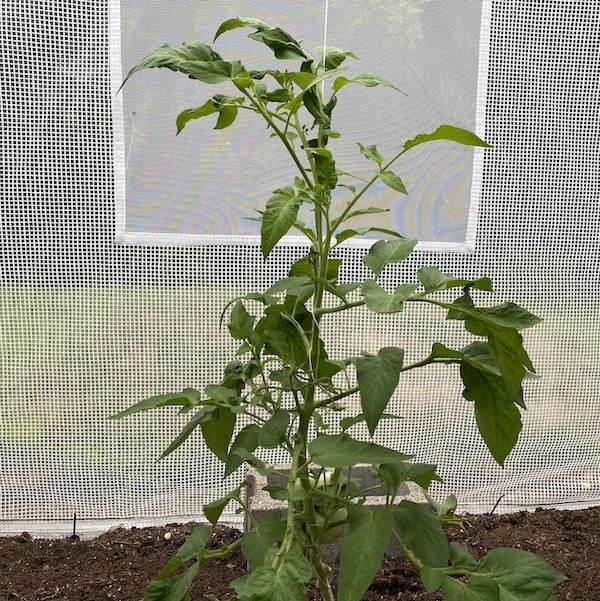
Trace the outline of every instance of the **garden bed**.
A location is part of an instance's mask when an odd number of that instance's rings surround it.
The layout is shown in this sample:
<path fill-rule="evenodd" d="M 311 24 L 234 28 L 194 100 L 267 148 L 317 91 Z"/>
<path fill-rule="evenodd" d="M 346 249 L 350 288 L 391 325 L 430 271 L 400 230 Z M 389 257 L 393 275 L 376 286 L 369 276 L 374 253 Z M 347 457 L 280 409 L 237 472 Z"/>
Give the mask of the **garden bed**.
<path fill-rule="evenodd" d="M 88 541 L 32 539 L 26 532 L 16 537 L 0 538 L 0 600 L 5 601 L 35 601 L 58 600 L 97 601 L 111 599 L 126 601 L 140 601 L 143 589 L 181 545 L 194 524 L 147 528 L 118 529 Z M 571 511 L 543 510 L 504 515 L 479 515 L 466 517 L 468 533 L 452 532 L 451 536 L 462 541 L 474 555 L 479 556 L 496 547 L 509 546 L 536 553 L 547 560 L 570 578 L 556 589 L 558 601 L 598 601 L 600 597 L 600 506 L 592 509 Z M 364 597 L 365 601 L 412 600 L 436 600 L 442 597 L 424 593 L 417 574 L 403 558 L 387 557 L 375 582 Z M 233 595 L 227 583 L 244 573 L 245 563 L 240 553 L 236 552 L 231 557 L 208 564 L 192 590 L 192 600 L 224 601 Z M 236 530 L 217 528 L 214 543 L 230 542 L 241 533 Z"/>

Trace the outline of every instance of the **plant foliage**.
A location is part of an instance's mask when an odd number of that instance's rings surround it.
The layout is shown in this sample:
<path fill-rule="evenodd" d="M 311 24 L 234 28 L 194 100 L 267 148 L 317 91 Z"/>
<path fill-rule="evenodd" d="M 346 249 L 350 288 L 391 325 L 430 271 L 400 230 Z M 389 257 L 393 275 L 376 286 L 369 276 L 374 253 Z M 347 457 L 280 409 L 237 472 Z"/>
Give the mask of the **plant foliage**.
<path fill-rule="evenodd" d="M 488 278 L 465 280 L 430 266 L 419 269 L 417 282 L 402 283 L 388 291 L 380 276 L 391 265 L 406 261 L 417 243 L 385 228 L 349 225 L 381 210 L 364 202 L 370 189 L 379 180 L 402 196 L 408 193 L 400 176 L 392 169 L 398 159 L 417 145 L 439 140 L 473 146 L 489 146 L 473 133 L 447 124 L 403 142 L 392 157 L 384 157 L 375 145 L 358 144 L 358 153 L 374 167 L 369 179 L 355 177 L 338 166 L 327 142 L 341 135 L 334 128 L 333 115 L 339 94 L 349 85 L 396 87 L 374 73 L 349 74 L 345 62 L 357 58 L 350 52 L 335 47 L 324 47 L 316 60 L 287 32 L 255 19 L 235 18 L 221 24 L 214 39 L 237 28 L 251 28 L 250 38 L 267 46 L 277 59 L 287 61 L 287 69 L 250 70 L 239 60 L 226 60 L 209 45 L 201 41 L 174 48 L 164 46 L 148 54 L 128 74 L 126 80 L 142 68 L 168 68 L 205 84 L 230 84 L 232 95 L 216 94 L 198 107 L 183 111 L 177 118 L 178 133 L 197 119 L 216 117 L 215 129 L 232 127 L 241 110 L 253 113 L 281 143 L 297 170 L 297 176 L 274 190 L 260 214 L 262 253 L 266 259 L 283 237 L 295 228 L 310 241 L 308 256 L 290 266 L 289 274 L 269 289 L 237 299 L 229 306 L 229 334 L 239 342 L 238 358 L 226 367 L 223 380 L 200 391 L 190 389 L 147 399 L 113 417 L 117 418 L 161 407 L 176 406 L 191 419 L 163 455 L 171 453 L 199 429 L 207 446 L 222 463 L 225 478 L 247 463 L 267 475 L 275 470 L 260 459 L 260 449 L 280 449 L 289 454 L 289 471 L 282 475 L 290 484 L 270 492 L 286 502 L 286 516 L 267 515 L 234 544 L 214 551 L 207 548 L 211 529 L 200 526 L 146 590 L 145 600 L 189 600 L 188 587 L 204 563 L 241 545 L 251 572 L 232 583 L 236 601 L 304 600 L 306 584 L 315 577 L 324 600 L 334 601 L 329 567 L 321 545 L 342 537 L 337 600 L 359 601 L 373 580 L 389 543 L 395 541 L 418 570 L 427 591 L 441 590 L 447 601 L 551 600 L 562 576 L 539 557 L 513 549 L 495 549 L 478 561 L 460 545 L 448 543 L 443 524 L 461 522 L 454 516 L 455 498 L 438 505 L 425 493 L 431 481 L 440 479 L 434 466 L 411 462 L 411 456 L 351 435 L 352 426 L 364 421 L 373 436 L 381 420 L 393 418 L 388 405 L 405 372 L 425 365 L 456 364 L 464 383 L 464 397 L 473 404 L 478 429 L 495 460 L 502 465 L 515 444 L 521 429 L 520 411 L 525 408 L 521 381 L 534 368 L 522 344 L 521 330 L 535 325 L 540 319 L 513 303 L 479 307 L 473 298 L 493 289 Z M 464 348 L 452 349 L 436 342 L 426 358 L 407 365 L 403 348 L 384 347 L 374 355 L 351 356 L 341 361 L 330 359 L 323 338 L 329 315 L 362 307 L 379 314 L 397 313 L 416 303 L 434 305 L 447 319 L 461 321 L 474 340 Z M 384 233 L 386 238 L 375 242 L 362 260 L 370 275 L 364 280 L 348 284 L 337 279 L 342 260 L 331 255 L 332 248 L 351 238 Z M 388 504 L 374 509 L 365 506 L 365 485 L 352 475 L 353 466 L 368 464 Z M 249 512 L 244 496 L 244 484 L 204 508 L 206 519 L 214 525 L 231 500 Z M 398 499 L 399 486 L 408 480 L 422 487 L 431 506 Z M 361 411 L 340 421 L 337 431 L 324 422 L 331 412 L 355 408 L 358 397 Z M 312 209 L 312 223 L 301 222 L 298 216 L 302 206 Z M 259 315 L 249 312 L 249 301 L 263 305 Z"/>

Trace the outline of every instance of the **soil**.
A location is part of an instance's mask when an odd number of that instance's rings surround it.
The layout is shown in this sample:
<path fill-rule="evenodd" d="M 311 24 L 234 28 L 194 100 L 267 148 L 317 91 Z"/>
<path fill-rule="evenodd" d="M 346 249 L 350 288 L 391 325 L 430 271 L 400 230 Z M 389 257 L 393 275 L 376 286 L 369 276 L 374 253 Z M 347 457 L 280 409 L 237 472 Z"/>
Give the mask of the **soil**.
<path fill-rule="evenodd" d="M 145 587 L 181 545 L 195 524 L 180 525 L 174 524 L 163 527 L 118 529 L 88 541 L 34 539 L 26 533 L 16 537 L 0 538 L 0 601 L 42 601 L 57 600 L 98 601 L 103 600 L 140 601 Z M 483 555 L 490 549 L 501 546 L 515 547 L 541 555 L 570 579 L 557 587 L 557 601 L 600 601 L 600 506 L 591 509 L 570 511 L 541 510 L 504 515 L 464 516 L 468 524 L 468 533 L 452 532 L 449 537 L 462 541 L 476 557 Z M 425 593 L 416 573 L 402 557 L 387 557 L 374 583 L 364 597 L 364 601 L 415 600 L 432 601 L 442 599 L 439 595 Z M 236 551 L 233 555 L 206 565 L 191 592 L 191 600 L 225 601 L 233 595 L 228 583 L 246 571 L 242 554 Z M 241 534 L 236 529 L 216 528 L 213 543 L 231 542 Z M 308 596 L 311 601 L 318 599 L 313 590 Z"/>

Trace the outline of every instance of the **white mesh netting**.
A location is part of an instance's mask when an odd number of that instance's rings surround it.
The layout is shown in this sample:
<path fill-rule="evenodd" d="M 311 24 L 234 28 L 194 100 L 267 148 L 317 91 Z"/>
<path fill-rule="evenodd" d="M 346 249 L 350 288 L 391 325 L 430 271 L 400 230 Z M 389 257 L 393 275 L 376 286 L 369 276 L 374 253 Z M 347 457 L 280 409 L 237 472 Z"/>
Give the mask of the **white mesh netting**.
<path fill-rule="evenodd" d="M 108 416 L 147 396 L 218 380 L 235 347 L 218 325 L 221 308 L 237 294 L 268 285 L 306 251 L 292 246 L 279 248 L 265 265 L 255 245 L 164 247 L 120 246 L 116 241 L 109 50 L 108 1 L 60 0 L 33 2 L 6 0 L 1 3 L 1 229 L 0 302 L 0 531 L 58 535 L 68 532 L 75 512 L 81 533 L 97 531 L 114 523 L 147 524 L 199 518 L 203 504 L 225 494 L 241 475 L 223 484 L 217 462 L 195 438 L 164 461 L 154 461 L 183 424 L 167 410 L 113 423 Z M 526 335 L 527 346 L 541 378 L 527 382 L 523 435 L 503 470 L 496 466 L 475 433 L 470 404 L 463 400 L 455 370 L 440 368 L 407 374 L 393 404 L 406 419 L 382 426 L 376 438 L 416 455 L 420 461 L 437 463 L 446 483 L 433 486 L 434 497 L 456 492 L 462 511 L 489 511 L 503 494 L 498 511 L 545 506 L 576 507 L 600 504 L 600 381 L 599 238 L 600 68 L 600 4 L 586 0 L 541 3 L 536 0 L 492 3 L 485 136 L 495 149 L 485 154 L 475 253 L 418 252 L 404 268 L 386 273 L 389 282 L 412 276 L 419 266 L 431 263 L 463 277 L 490 275 L 500 298 L 519 302 L 546 320 Z M 417 357 L 436 339 L 460 345 L 460 334 L 424 311 L 377 321 L 359 313 L 337 324 L 331 355 L 398 344 Z M 362 249 L 345 249 L 346 278 L 360 277 Z M 230 523 L 242 522 L 232 511 L 226 516 Z"/>

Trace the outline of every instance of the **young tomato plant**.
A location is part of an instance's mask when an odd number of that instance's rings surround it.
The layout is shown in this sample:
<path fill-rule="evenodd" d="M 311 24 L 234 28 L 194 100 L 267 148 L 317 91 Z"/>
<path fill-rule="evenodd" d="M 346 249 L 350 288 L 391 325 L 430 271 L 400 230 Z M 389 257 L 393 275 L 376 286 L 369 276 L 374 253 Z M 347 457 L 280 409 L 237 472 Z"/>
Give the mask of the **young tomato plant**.
<path fill-rule="evenodd" d="M 281 449 L 289 455 L 289 470 L 282 474 L 290 485 L 270 491 L 287 506 L 285 517 L 269 513 L 259 521 L 250 515 L 253 526 L 237 543 L 216 550 L 206 548 L 212 530 L 200 525 L 145 591 L 145 599 L 189 600 L 188 589 L 203 563 L 241 545 L 251 571 L 231 584 L 237 601 L 306 600 L 306 585 L 314 577 L 324 600 L 359 601 L 373 580 L 388 546 L 394 540 L 419 572 L 426 591 L 441 590 L 446 600 L 551 600 L 563 576 L 538 556 L 514 549 L 496 549 L 477 561 L 464 547 L 447 541 L 443 523 L 455 523 L 453 497 L 439 505 L 425 493 L 432 480 L 440 480 L 434 465 L 413 463 L 407 454 L 350 435 L 353 425 L 364 421 L 372 437 L 381 419 L 388 419 L 387 406 L 405 371 L 431 364 L 457 364 L 464 384 L 464 397 L 473 403 L 477 426 L 494 459 L 501 465 L 516 443 L 521 427 L 520 410 L 525 408 L 521 380 L 535 369 L 522 345 L 520 330 L 534 326 L 540 320 L 518 305 L 476 306 L 471 291 L 492 291 L 489 278 L 465 280 L 430 266 L 418 270 L 418 281 L 386 289 L 379 281 L 385 267 L 405 261 L 417 243 L 380 227 L 349 225 L 380 210 L 363 203 L 377 181 L 405 195 L 404 183 L 392 169 L 395 162 L 414 147 L 436 139 L 485 148 L 487 144 L 469 131 L 448 125 L 405 141 L 392 157 L 384 157 L 374 145 L 357 144 L 363 160 L 372 162 L 373 173 L 367 180 L 338 165 L 327 142 L 339 136 L 332 121 L 338 96 L 347 85 L 395 87 L 372 73 L 349 74 L 344 64 L 357 57 L 337 47 L 324 47 L 317 61 L 290 34 L 256 19 L 238 18 L 223 22 L 214 37 L 244 26 L 254 30 L 248 37 L 265 45 L 291 69 L 250 70 L 239 60 L 224 60 L 212 47 L 201 41 L 174 48 L 164 46 L 148 54 L 131 70 L 126 79 L 143 68 L 166 67 L 205 84 L 230 84 L 233 95 L 216 94 L 201 106 L 182 112 L 177 119 L 178 132 L 194 120 L 215 114 L 217 130 L 233 126 L 240 111 L 253 113 L 281 143 L 298 175 L 273 192 L 260 214 L 262 253 L 266 259 L 283 236 L 295 228 L 311 243 L 307 256 L 290 266 L 288 275 L 265 290 L 234 300 L 227 309 L 229 333 L 239 344 L 237 358 L 227 366 L 221 383 L 206 386 L 203 393 L 190 389 L 147 399 L 113 417 L 119 417 L 176 404 L 192 418 L 163 454 L 171 453 L 199 428 L 207 447 L 223 462 L 225 478 L 247 463 L 266 475 L 276 471 L 260 459 L 260 449 Z M 428 356 L 406 365 L 402 348 L 386 347 L 373 354 L 332 360 L 324 342 L 330 315 L 363 307 L 380 314 L 396 313 L 415 303 L 434 304 L 447 319 L 460 321 L 473 337 L 471 344 L 457 350 L 435 342 Z M 366 280 L 347 284 L 337 280 L 342 261 L 331 253 L 341 242 L 366 234 L 383 235 L 362 258 L 371 275 Z M 387 503 L 372 509 L 364 504 L 367 486 L 351 474 L 353 466 L 372 465 L 372 474 Z M 251 514 L 244 497 L 244 484 L 203 509 L 207 520 L 215 525 L 230 500 Z M 341 538 L 337 593 L 330 584 L 330 570 L 322 545 Z M 424 504 L 398 499 L 400 486 L 410 480 L 424 489 Z M 351 411 L 359 401 L 360 409 L 341 420 L 332 433 L 323 427 L 328 411 Z M 304 204 L 311 208 L 311 223 L 300 222 L 299 211 Z M 257 316 L 248 310 L 257 304 L 263 308 Z"/>

